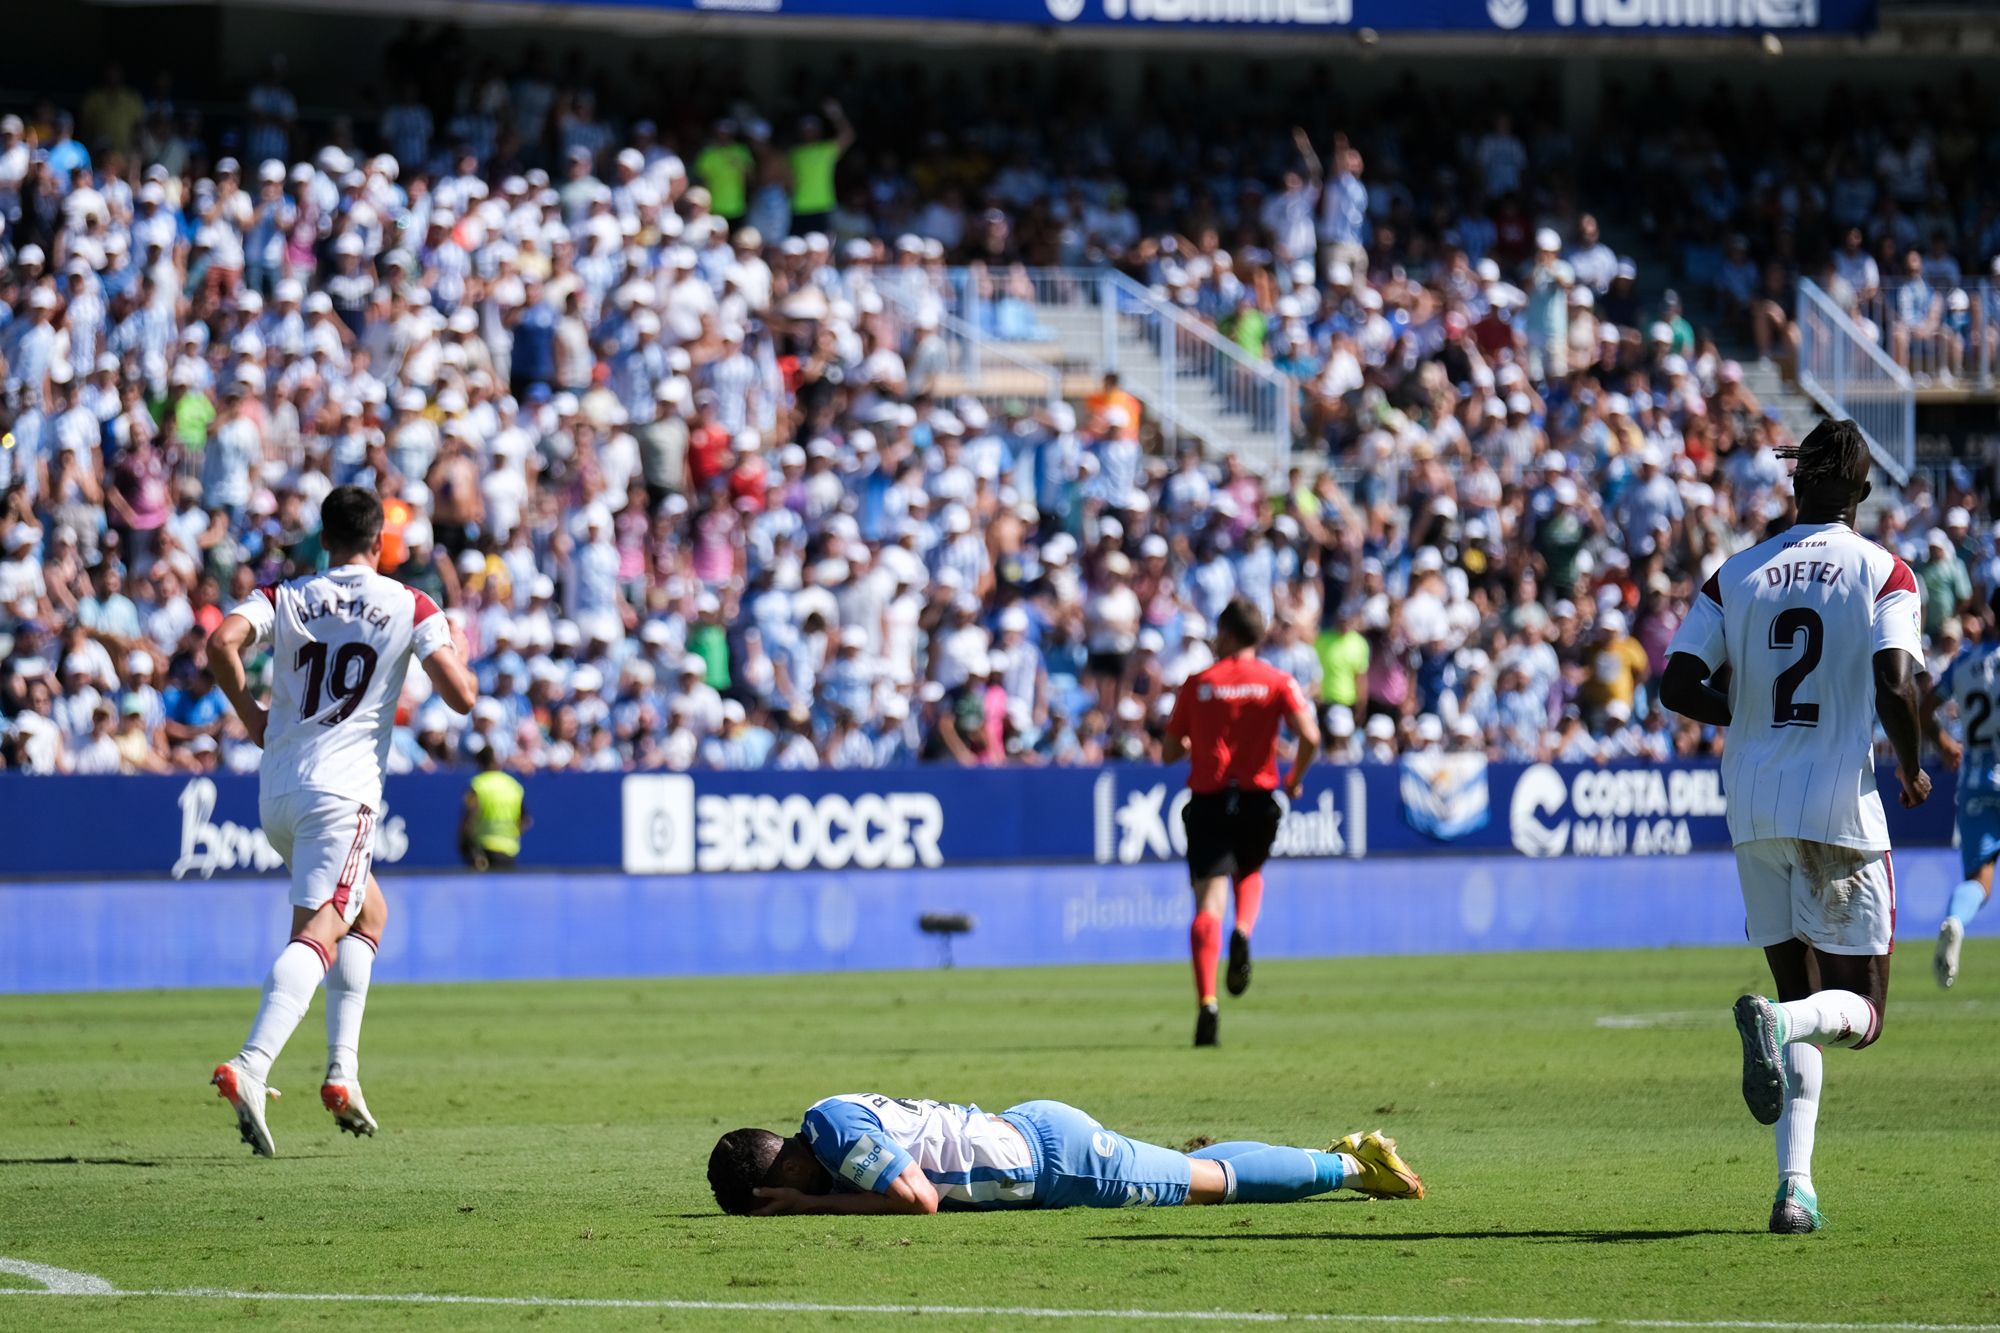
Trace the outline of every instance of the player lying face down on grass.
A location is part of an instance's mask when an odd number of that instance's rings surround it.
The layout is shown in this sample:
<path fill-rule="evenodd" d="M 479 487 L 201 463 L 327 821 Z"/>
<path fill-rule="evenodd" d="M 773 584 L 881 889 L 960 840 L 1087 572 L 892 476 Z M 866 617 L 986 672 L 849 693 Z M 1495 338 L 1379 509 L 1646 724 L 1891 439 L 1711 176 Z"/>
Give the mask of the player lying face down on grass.
<path fill-rule="evenodd" d="M 742 1128 L 721 1136 L 709 1159 L 708 1179 L 719 1206 L 727 1213 L 760 1216 L 799 1214 L 931 1214 L 943 1209 L 1004 1209 L 1294 1202 L 1343 1188 L 1379 1198 L 1424 1198 L 1424 1184 L 1380 1132 L 1348 1134 L 1324 1152 L 1248 1141 L 1217 1143 L 1186 1153 L 1127 1138 L 1061 1101 L 1034 1100 L 991 1115 L 974 1106 L 867 1094 L 842 1094 L 808 1107 L 799 1133 L 786 1137 L 762 1128 Z"/>

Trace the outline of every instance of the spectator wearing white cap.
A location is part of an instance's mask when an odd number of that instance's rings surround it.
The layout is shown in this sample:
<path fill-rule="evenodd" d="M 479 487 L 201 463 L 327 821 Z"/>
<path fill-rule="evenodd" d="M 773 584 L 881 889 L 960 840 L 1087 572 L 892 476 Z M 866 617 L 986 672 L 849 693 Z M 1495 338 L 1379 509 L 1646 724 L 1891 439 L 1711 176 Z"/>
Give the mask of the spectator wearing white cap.
<path fill-rule="evenodd" d="M 1678 485 L 1665 473 L 1665 456 L 1659 445 L 1649 442 L 1638 450 L 1636 473 L 1619 497 L 1616 508 L 1617 521 L 1630 540 L 1649 539 L 1661 524 L 1671 525 L 1680 522 L 1686 512 Z"/>
<path fill-rule="evenodd" d="M 613 541 L 613 522 L 608 508 L 593 503 L 585 508 L 567 532 L 558 532 L 551 542 L 558 570 L 566 585 L 566 604 L 573 619 L 593 636 L 607 643 L 624 640 L 619 583 L 619 553 Z"/>
<path fill-rule="evenodd" d="M 1543 227 L 1536 232 L 1535 256 L 1527 287 L 1527 301 L 1521 323 L 1528 340 L 1528 374 L 1538 382 L 1559 379 L 1568 373 L 1569 343 L 1569 292 L 1575 280 L 1569 266 L 1560 258 L 1561 238 L 1552 228 Z"/>
<path fill-rule="evenodd" d="M 1942 528 L 1933 528 L 1927 533 L 1925 554 L 1915 571 L 1919 582 L 1923 608 L 1923 625 L 1941 626 L 1946 620 L 1962 614 L 1971 607 L 1972 589 L 1969 573 L 1948 532 Z"/>
<path fill-rule="evenodd" d="M 708 665 L 705 659 L 695 653 L 689 653 L 680 658 L 674 680 L 667 690 L 670 706 L 677 706 L 696 737 L 710 736 L 720 731 L 724 721 L 724 702 L 720 693 L 707 682 Z"/>
<path fill-rule="evenodd" d="M 430 405 L 424 393 L 417 388 L 405 388 L 398 392 L 393 403 L 395 415 L 390 427 L 387 443 L 389 459 L 397 474 L 406 479 L 421 480 L 426 478 L 443 442 L 436 424 L 429 414 Z"/>
<path fill-rule="evenodd" d="M 1643 646 L 1629 634 L 1627 619 L 1623 611 L 1614 607 L 1598 614 L 1587 658 L 1588 675 L 1578 690 L 1578 701 L 1590 726 L 1601 729 L 1612 708 L 1622 708 L 1625 720 L 1630 721 L 1641 688 L 1648 684 L 1652 668 Z"/>
<path fill-rule="evenodd" d="M 1399 753 L 1399 736 L 1395 721 L 1386 713 L 1376 713 L 1368 718 L 1364 728 L 1365 739 L 1364 756 L 1368 762 L 1388 764 L 1396 763 Z"/>
<path fill-rule="evenodd" d="M 1597 218 L 1588 212 L 1578 217 L 1576 241 L 1566 257 L 1578 284 L 1602 296 L 1609 291 L 1618 274 L 1619 262 L 1615 252 L 1602 240 Z"/>
<path fill-rule="evenodd" d="M 1048 718 L 1049 681 L 1041 653 L 1030 637 L 1033 621 L 1025 607 L 1014 605 L 1003 611 L 997 619 L 998 637 L 988 657 L 995 663 L 998 682 L 1004 690 L 1010 710 L 1014 711 L 1029 744 L 1033 745 Z"/>

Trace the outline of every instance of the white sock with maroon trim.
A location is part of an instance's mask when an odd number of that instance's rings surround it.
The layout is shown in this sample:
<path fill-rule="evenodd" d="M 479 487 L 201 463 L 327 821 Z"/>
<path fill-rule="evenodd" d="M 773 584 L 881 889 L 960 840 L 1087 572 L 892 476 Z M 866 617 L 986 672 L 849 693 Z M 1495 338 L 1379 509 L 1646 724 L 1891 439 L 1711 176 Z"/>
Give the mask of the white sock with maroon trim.
<path fill-rule="evenodd" d="M 1778 1169 L 1781 1183 L 1796 1182 L 1809 1194 L 1813 1193 L 1811 1164 L 1822 1083 L 1823 1063 L 1821 1050 L 1809 1044 L 1794 1042 L 1783 1047 L 1783 1064 L 1786 1077 L 1785 1099 L 1775 1130 Z"/>
<path fill-rule="evenodd" d="M 334 965 L 326 976 L 328 1063 L 327 1082 L 358 1080 L 358 1043 L 376 952 L 375 940 L 358 931 L 351 931 L 343 940 Z"/>
<path fill-rule="evenodd" d="M 319 946 L 302 939 L 292 939 L 274 962 L 264 984 L 262 1002 L 237 1060 L 255 1078 L 265 1081 L 276 1058 L 307 1011 L 313 995 L 327 971 L 326 956 Z"/>
<path fill-rule="evenodd" d="M 1774 1006 L 1783 1016 L 1785 1024 L 1784 1041 L 1794 1043 L 1802 1042 L 1822 1046 L 1852 1047 L 1866 1043 L 1875 1032 L 1877 1017 L 1869 999 L 1850 991 L 1825 989 L 1801 1000 L 1778 1003 Z"/>

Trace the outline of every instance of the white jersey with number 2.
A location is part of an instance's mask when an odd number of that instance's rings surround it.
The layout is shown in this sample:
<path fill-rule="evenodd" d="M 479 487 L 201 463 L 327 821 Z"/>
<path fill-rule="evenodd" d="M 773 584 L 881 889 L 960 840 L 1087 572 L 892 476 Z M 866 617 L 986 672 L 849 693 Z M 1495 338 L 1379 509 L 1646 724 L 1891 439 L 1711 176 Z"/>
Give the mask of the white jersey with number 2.
<path fill-rule="evenodd" d="M 260 781 L 263 799 L 305 790 L 340 795 L 372 810 L 381 806 L 383 777 L 395 714 L 411 655 L 424 658 L 452 643 L 448 622 L 428 595 L 360 565 L 344 565 L 262 589 L 231 612 L 254 625 L 258 641 L 272 644 L 272 687 Z"/>
<path fill-rule="evenodd" d="M 1887 850 L 1890 843 L 1872 755 L 1876 720 L 1873 656 L 1885 648 L 1907 651 L 1921 663 L 1921 606 L 1913 574 L 1901 559 L 1841 523 L 1799 524 L 1727 560 L 1703 586 L 1668 651 L 1695 655 L 1713 671 L 1728 664 L 1731 713 L 1722 762 L 1729 826 L 1733 844 L 1768 838 L 1793 838 L 1864 850 Z"/>

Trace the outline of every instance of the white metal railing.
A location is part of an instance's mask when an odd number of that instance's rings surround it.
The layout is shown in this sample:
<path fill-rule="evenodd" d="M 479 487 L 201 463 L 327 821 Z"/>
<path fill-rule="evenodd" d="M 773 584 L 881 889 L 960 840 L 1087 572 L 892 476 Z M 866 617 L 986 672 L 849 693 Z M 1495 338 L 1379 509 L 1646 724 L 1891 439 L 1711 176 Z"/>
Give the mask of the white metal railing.
<path fill-rule="evenodd" d="M 942 370 L 956 374 L 969 394 L 991 404 L 1004 400 L 1037 395 L 1045 407 L 1062 400 L 1062 373 L 1056 366 L 986 334 L 949 309 L 940 310 L 890 286 L 878 287 L 892 320 L 906 365 L 914 371 L 922 358 L 919 349 L 926 335 L 934 332 L 942 342 L 947 362 Z M 935 330 L 922 329 L 919 316 L 926 311 L 938 317 Z M 1024 383 L 1034 385 L 1033 393 L 1023 392 Z"/>
<path fill-rule="evenodd" d="M 953 271 L 950 298 L 953 311 L 982 331 L 1006 342 L 1054 344 L 1071 359 L 1089 362 L 1097 371 L 1118 373 L 1121 387 L 1139 399 L 1168 434 L 1197 438 L 1217 449 L 1236 454 L 1251 469 L 1267 475 L 1281 475 L 1290 457 L 1299 394 L 1288 377 L 1243 350 L 1200 317 L 1178 308 L 1116 270 L 975 266 Z"/>
<path fill-rule="evenodd" d="M 1915 460 L 1915 395 L 1910 375 L 1879 344 L 1870 333 L 1812 281 L 1802 278 L 1798 285 L 1798 324 L 1800 335 L 1798 382 L 1801 389 L 1832 416 L 1852 419 L 1862 430 L 1878 463 L 1899 483 L 1907 481 Z"/>
<path fill-rule="evenodd" d="M 1107 273 L 1120 298 L 1141 311 L 1136 324 L 1151 338 L 1151 350 L 1164 361 L 1171 361 L 1180 377 L 1204 383 L 1220 398 L 1224 414 L 1249 420 L 1252 436 L 1259 439 L 1267 456 L 1259 470 L 1272 477 L 1281 474 L 1295 433 L 1298 395 L 1294 382 L 1266 362 L 1255 358 L 1205 320 L 1195 317 L 1118 271 Z"/>
<path fill-rule="evenodd" d="M 1918 387 L 1959 385 L 1989 389 L 1995 384 L 1996 355 L 2000 353 L 2000 292 L 1989 279 L 1951 289 L 1898 281 L 1856 302 L 1855 319 L 1880 330 L 1880 340 L 1894 360 L 1908 371 Z"/>

